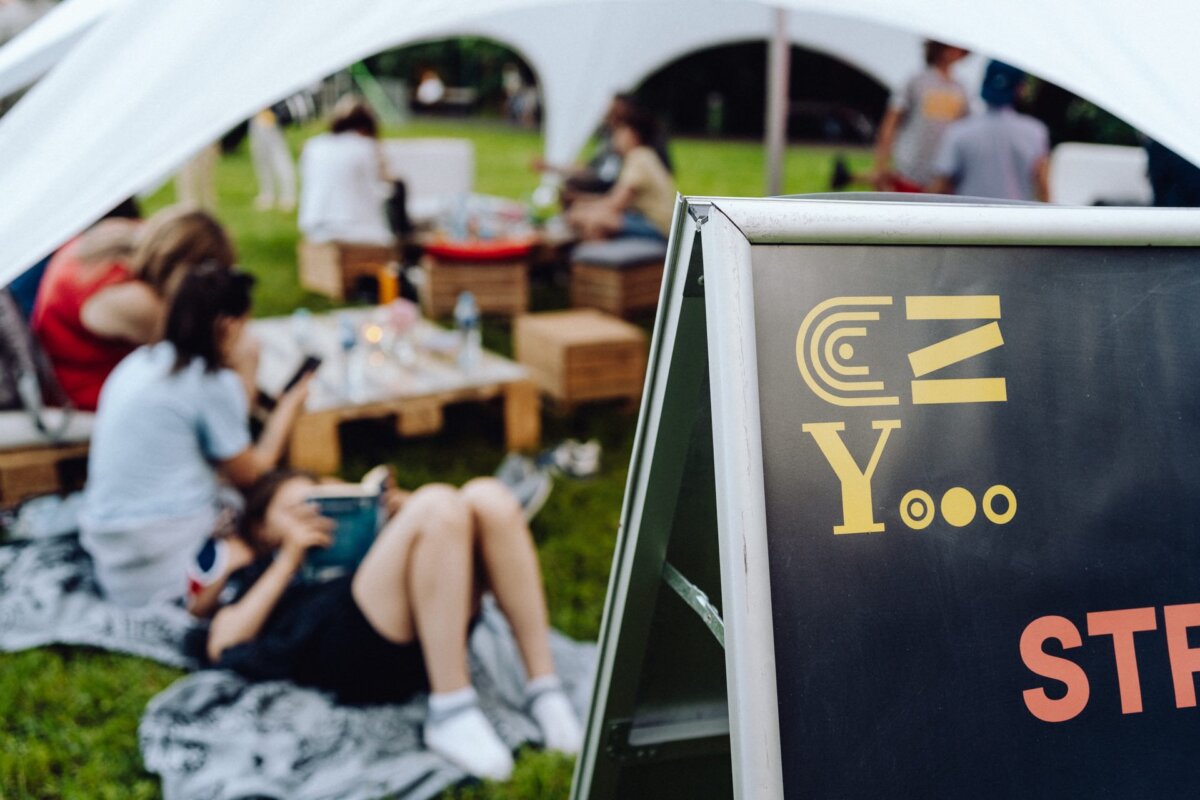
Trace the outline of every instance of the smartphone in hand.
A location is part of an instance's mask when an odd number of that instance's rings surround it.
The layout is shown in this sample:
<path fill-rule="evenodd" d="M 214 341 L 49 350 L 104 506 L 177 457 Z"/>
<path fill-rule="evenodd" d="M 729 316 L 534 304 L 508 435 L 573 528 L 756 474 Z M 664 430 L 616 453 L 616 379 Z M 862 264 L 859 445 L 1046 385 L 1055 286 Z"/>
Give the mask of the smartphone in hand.
<path fill-rule="evenodd" d="M 318 356 L 309 354 L 304 360 L 300 366 L 284 386 L 279 395 L 285 394 L 294 387 L 306 376 L 316 371 L 322 363 L 322 359 Z M 256 400 L 257 405 L 269 412 L 277 405 L 278 397 L 272 397 L 259 389 Z"/>

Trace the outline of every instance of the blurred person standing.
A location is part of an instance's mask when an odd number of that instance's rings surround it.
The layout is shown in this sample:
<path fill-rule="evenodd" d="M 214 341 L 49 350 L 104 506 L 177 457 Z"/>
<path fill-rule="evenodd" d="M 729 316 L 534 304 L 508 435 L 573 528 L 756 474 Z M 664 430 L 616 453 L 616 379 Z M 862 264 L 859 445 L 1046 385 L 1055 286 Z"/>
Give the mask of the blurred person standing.
<path fill-rule="evenodd" d="M 935 176 L 929 187 L 930 191 L 968 196 L 1015 200 L 1048 200 L 1048 175 L 1049 133 L 1045 124 L 1031 116 L 1017 112 L 1013 106 L 1019 91 L 1026 81 L 1025 73 L 1010 65 L 994 60 L 988 64 L 980 93 L 987 106 L 986 112 L 954 123 L 946 130 L 933 165 Z"/>
<path fill-rule="evenodd" d="M 203 147 L 184 163 L 175 176 L 175 186 L 178 203 L 184 206 L 204 210 L 212 213 L 216 211 L 218 202 L 215 178 L 216 166 L 220 156 L 219 145 L 214 142 Z"/>
<path fill-rule="evenodd" d="M 948 126 L 968 113 L 968 93 L 951 73 L 952 66 L 968 54 L 968 50 L 929 39 L 924 45 L 926 68 L 908 81 L 903 90 L 892 97 L 881 124 L 875 150 L 875 163 L 872 181 L 878 191 L 921 192 L 934 176 L 932 167 L 942 135 Z"/>
<path fill-rule="evenodd" d="M 277 208 L 282 211 L 292 211 L 296 204 L 296 182 L 295 167 L 275 109 L 269 108 L 261 111 L 252 118 L 249 125 L 249 140 L 251 157 L 259 188 L 258 194 L 254 201 L 255 208 L 262 210 Z"/>

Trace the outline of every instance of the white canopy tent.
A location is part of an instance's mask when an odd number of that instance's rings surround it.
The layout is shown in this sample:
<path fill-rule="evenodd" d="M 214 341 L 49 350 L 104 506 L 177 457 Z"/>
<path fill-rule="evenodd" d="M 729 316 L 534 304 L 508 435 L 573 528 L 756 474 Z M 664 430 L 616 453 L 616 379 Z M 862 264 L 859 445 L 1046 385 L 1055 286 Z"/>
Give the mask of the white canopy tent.
<path fill-rule="evenodd" d="M 0 280 L 5 281 L 122 198 L 172 169 L 193 152 L 268 103 L 370 54 L 404 43 L 476 32 L 517 46 L 538 71 L 551 113 L 546 126 L 548 158 L 565 161 L 581 146 L 609 96 L 674 56 L 719 42 L 765 37 L 770 24 L 769 9 L 747 0 L 704 0 L 694 3 L 623 0 L 410 0 L 404 4 L 349 0 L 333 4 L 309 0 L 123 0 L 0 123 L 0 154 L 21 154 L 0 159 Z M 1118 0 L 1062 0 L 1053 5 L 1023 0 L 988 7 L 945 0 L 775 0 L 773 4 L 827 16 L 797 16 L 791 36 L 807 46 L 833 52 L 891 84 L 916 68 L 918 33 L 961 43 L 1016 63 L 1112 110 L 1191 158 L 1200 161 L 1200 100 L 1190 86 L 1200 55 L 1190 40 L 1197 16 L 1187 0 L 1164 0 L 1153 15 L 1141 14 Z M 907 31 L 911 47 L 895 47 L 897 31 Z"/>
<path fill-rule="evenodd" d="M 612 94 L 634 88 L 653 71 L 693 51 L 743 41 L 766 40 L 778 32 L 790 43 L 833 56 L 855 67 L 891 89 L 920 66 L 919 37 L 911 32 L 817 12 L 786 13 L 784 30 L 775 31 L 777 9 L 757 0 L 748 0 L 733 14 L 728 0 L 657 0 L 648 3 L 611 5 L 594 8 L 576 4 L 514 8 L 467 21 L 434 34 L 435 38 L 476 35 L 503 42 L 523 55 L 540 78 L 543 90 L 546 152 L 552 162 L 567 161 L 598 122 Z M 9 47 L 0 48 L 0 96 L 33 82 L 58 61 L 97 21 L 129 0 L 66 0 L 49 16 Z M 969 60 L 957 70 L 969 80 L 981 71 L 982 59 Z M 595 33 L 580 40 L 557 32 L 587 30 Z M 786 109 L 776 115 L 780 148 Z M 786 96 L 768 100 L 785 106 Z M 690 20 L 686 27 L 676 24 L 683 18 Z"/>

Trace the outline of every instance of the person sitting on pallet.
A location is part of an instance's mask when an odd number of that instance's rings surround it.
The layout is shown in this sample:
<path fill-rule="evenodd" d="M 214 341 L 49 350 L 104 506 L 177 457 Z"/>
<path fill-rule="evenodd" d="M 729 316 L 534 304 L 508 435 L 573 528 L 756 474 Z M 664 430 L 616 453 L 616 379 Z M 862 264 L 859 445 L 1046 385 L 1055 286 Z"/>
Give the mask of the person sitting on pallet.
<path fill-rule="evenodd" d="M 616 121 L 612 134 L 613 146 L 623 159 L 623 166 L 615 184 L 607 193 L 594 198 L 580 198 L 568 210 L 567 221 L 582 239 L 600 239 L 620 237 L 640 237 L 667 240 L 676 194 L 674 180 L 651 145 L 656 139 L 657 123 L 648 113 L 632 109 Z"/>
<path fill-rule="evenodd" d="M 396 242 L 386 207 L 399 188 L 389 178 L 378 138 L 378 121 L 369 106 L 360 98 L 345 96 L 335 105 L 331 121 L 331 133 L 315 136 L 306 143 L 300 158 L 301 190 L 298 223 L 303 236 L 312 243 L 333 242 L 388 246 Z"/>
<path fill-rule="evenodd" d="M 623 164 L 623 159 L 613 143 L 613 134 L 620 120 L 631 114 L 642 114 L 646 113 L 631 94 L 617 94 L 613 98 L 596 135 L 598 140 L 596 149 L 590 160 L 585 164 L 564 166 L 551 164 L 539 157 L 534 160 L 532 166 L 535 171 L 557 177 L 562 183 L 559 195 L 563 208 L 568 209 L 578 199 L 596 198 L 610 191 L 619 177 Z M 673 172 L 667 138 L 662 128 L 658 126 L 655 130 L 655 138 L 649 143 L 668 172 Z"/>
<path fill-rule="evenodd" d="M 248 419 L 255 386 L 232 366 L 256 361 L 257 345 L 246 329 L 253 278 L 212 260 L 185 274 L 168 312 L 163 341 L 137 349 L 117 366 L 101 391 L 89 455 L 88 476 L 80 519 L 80 542 L 93 558 L 98 586 L 110 600 L 129 607 L 184 598 L 189 564 L 208 537 L 232 518 L 228 510 L 241 504 L 222 489 L 222 479 L 245 488 L 278 464 L 294 422 L 307 397 L 307 378 L 281 396 L 257 443 L 251 443 Z"/>
<path fill-rule="evenodd" d="M 186 271 L 209 259 L 233 263 L 233 246 L 221 225 L 206 212 L 177 206 L 159 212 L 143 225 L 130 220 L 111 219 L 102 222 L 63 247 L 50 261 L 37 293 L 30 326 L 50 360 L 59 383 L 75 407 L 88 411 L 95 410 L 102 385 L 117 364 L 138 346 L 159 339 L 173 292 Z"/>

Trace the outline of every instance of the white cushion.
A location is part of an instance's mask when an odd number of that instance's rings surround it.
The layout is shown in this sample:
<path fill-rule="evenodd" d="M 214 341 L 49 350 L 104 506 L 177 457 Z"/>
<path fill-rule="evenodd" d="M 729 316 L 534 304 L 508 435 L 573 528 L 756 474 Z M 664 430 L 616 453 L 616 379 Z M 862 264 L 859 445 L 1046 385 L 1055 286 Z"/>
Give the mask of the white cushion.
<path fill-rule="evenodd" d="M 472 193 L 475 168 L 473 143 L 467 139 L 387 139 L 381 143 L 389 174 L 405 182 L 407 211 L 413 222 L 419 224 L 431 221 L 450 207 L 455 198 Z"/>
<path fill-rule="evenodd" d="M 1090 206 L 1100 202 L 1112 204 L 1151 205 L 1153 193 L 1147 174 L 1147 152 L 1141 147 L 1106 145 L 1068 142 L 1057 145 L 1050 156 L 1049 182 L 1050 200 L 1058 204 L 1078 206 Z"/>
<path fill-rule="evenodd" d="M 0 450 L 8 450 L 60 443 L 70 444 L 87 442 L 90 438 L 94 422 L 94 413 L 76 411 L 72 413 L 67 429 L 62 436 L 53 441 L 37 429 L 32 417 L 27 411 L 0 411 Z M 54 408 L 43 410 L 43 419 L 52 432 L 62 423 L 63 410 Z"/>

